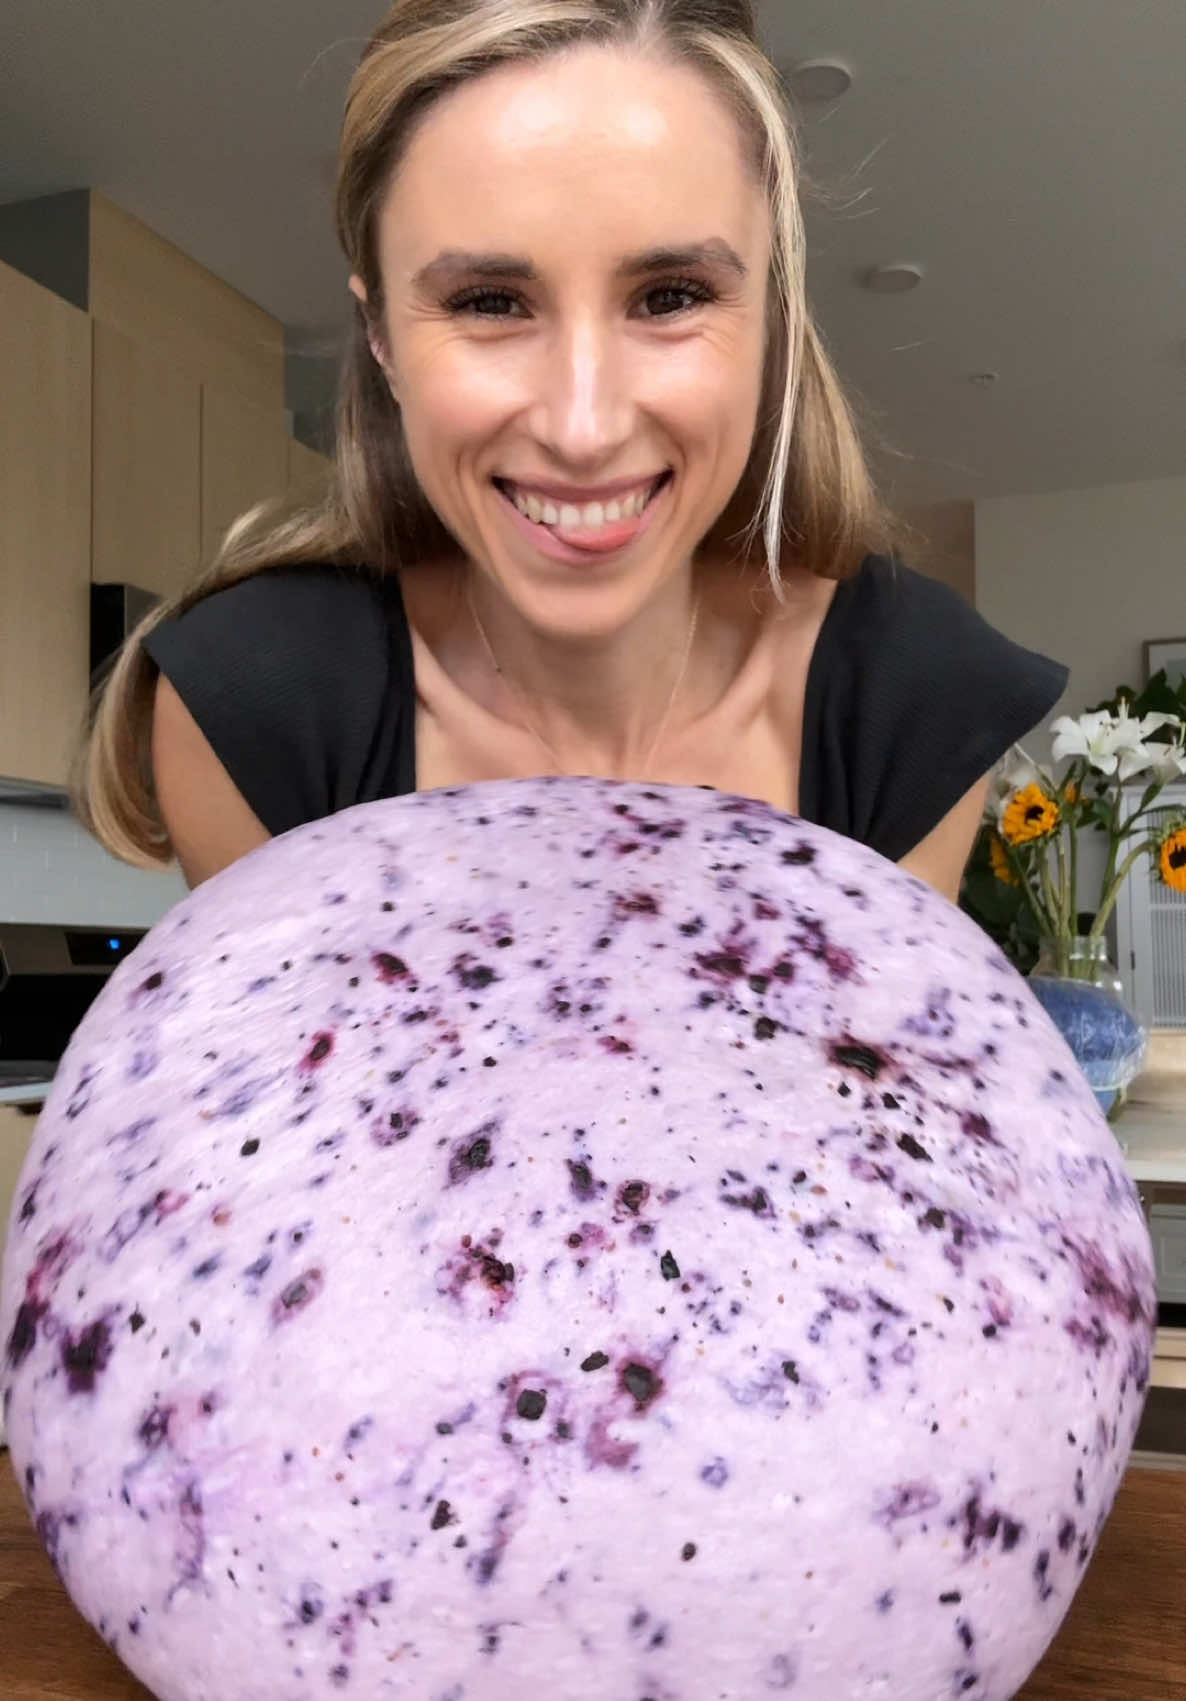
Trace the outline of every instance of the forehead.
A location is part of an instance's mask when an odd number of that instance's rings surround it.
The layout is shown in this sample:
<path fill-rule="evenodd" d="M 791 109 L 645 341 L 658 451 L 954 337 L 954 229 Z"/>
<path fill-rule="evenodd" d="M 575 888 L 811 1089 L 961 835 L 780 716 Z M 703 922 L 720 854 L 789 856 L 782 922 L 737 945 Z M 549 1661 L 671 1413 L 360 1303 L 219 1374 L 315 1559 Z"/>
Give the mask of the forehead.
<path fill-rule="evenodd" d="M 515 248 L 586 250 L 605 241 L 626 250 L 665 240 L 688 242 L 713 230 L 750 253 L 765 237 L 768 212 L 747 160 L 738 124 L 723 102 L 695 71 L 612 48 L 583 48 L 551 57 L 540 64 L 500 66 L 441 98 L 420 121 L 389 188 L 383 215 L 382 245 L 386 256 L 412 267 L 438 247 Z"/>

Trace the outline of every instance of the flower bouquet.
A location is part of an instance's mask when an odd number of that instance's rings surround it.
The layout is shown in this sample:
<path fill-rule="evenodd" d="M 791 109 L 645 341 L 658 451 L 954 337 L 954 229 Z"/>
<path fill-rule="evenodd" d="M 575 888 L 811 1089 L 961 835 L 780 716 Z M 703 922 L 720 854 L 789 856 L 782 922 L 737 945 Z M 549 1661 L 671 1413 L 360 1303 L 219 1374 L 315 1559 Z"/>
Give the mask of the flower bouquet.
<path fill-rule="evenodd" d="M 1123 686 L 1110 701 L 1076 717 L 1062 716 L 1052 724 L 1052 765 L 1044 768 L 1016 745 L 999 765 L 989 791 L 984 822 L 966 874 L 960 902 L 1030 977 L 1032 989 L 1065 1036 L 1104 1109 L 1110 1110 L 1143 1063 L 1148 1034 L 1125 1003 L 1123 982 L 1108 960 L 1105 930 L 1126 879 L 1139 859 L 1148 854 L 1163 884 L 1186 894 L 1186 811 L 1149 819 L 1164 787 L 1186 774 L 1186 687 L 1171 689 L 1161 674 L 1139 696 Z M 1104 867 L 1097 891 L 1081 895 L 1084 836 L 1103 837 Z M 1143 789 L 1134 807 L 1124 792 L 1138 785 Z"/>
<path fill-rule="evenodd" d="M 1186 811 L 1152 828 L 1147 819 L 1165 785 L 1186 774 L 1186 717 L 1160 711 L 1133 716 L 1130 696 L 1120 692 L 1115 704 L 1052 723 L 1052 761 L 1067 764 L 1058 779 L 1015 746 L 999 767 L 987 800 L 986 819 L 989 864 L 996 879 L 1017 889 L 1059 976 L 1076 978 L 1078 962 L 1086 979 L 1095 943 L 1100 943 L 1126 878 L 1142 855 L 1150 854 L 1160 879 L 1173 890 L 1186 892 Z M 1080 926 L 1080 836 L 1087 831 L 1106 836 L 1106 870 L 1084 934 Z M 1123 790 L 1139 782 L 1144 786 L 1138 803 L 1127 814 Z M 1076 942 L 1085 936 L 1089 949 L 1076 951 Z"/>

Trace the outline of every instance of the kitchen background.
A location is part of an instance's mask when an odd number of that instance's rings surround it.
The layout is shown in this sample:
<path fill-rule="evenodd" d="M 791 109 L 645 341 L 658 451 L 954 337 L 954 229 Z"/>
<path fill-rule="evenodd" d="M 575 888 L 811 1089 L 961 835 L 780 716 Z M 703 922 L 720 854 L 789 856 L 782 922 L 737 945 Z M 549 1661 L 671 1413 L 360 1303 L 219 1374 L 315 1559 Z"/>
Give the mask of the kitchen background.
<path fill-rule="evenodd" d="M 0 805 L 0 929 L 38 924 L 119 935 L 148 927 L 183 893 L 179 877 L 125 869 L 96 848 L 59 804 L 97 655 L 110 644 L 92 613 L 93 585 L 130 585 L 160 595 L 185 584 L 238 513 L 260 497 L 318 490 L 332 446 L 332 394 L 349 297 L 328 211 L 337 118 L 348 75 L 381 6 L 373 0 L 160 4 L 158 0 L 6 0 L 0 82 Z M 1070 664 L 1069 713 L 1142 678 L 1142 643 L 1186 634 L 1186 103 L 1186 6 L 1179 0 L 898 0 L 782 0 L 760 8 L 765 38 L 796 94 L 810 179 L 809 276 L 814 309 L 874 437 L 885 486 L 919 533 L 914 563 L 952 583 L 998 627 Z M 1186 1297 L 1186 1209 L 1167 1194 L 1159 1229 L 1166 1298 Z M 0 1105 L 0 1232 L 32 1122 Z"/>

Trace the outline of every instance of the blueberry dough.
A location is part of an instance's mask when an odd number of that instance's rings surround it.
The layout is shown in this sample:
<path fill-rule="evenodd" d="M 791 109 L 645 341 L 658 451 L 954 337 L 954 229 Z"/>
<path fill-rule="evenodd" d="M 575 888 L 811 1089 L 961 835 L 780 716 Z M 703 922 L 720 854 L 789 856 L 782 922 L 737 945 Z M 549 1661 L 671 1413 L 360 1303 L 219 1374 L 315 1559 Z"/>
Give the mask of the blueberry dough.
<path fill-rule="evenodd" d="M 1115 1497 L 1148 1385 L 1155 1299 L 1149 1236 L 1114 1140 L 1054 1026 L 997 949 L 960 910 L 870 849 L 757 804 L 711 791 L 561 779 L 496 783 L 366 804 L 276 839 L 179 903 L 114 975 L 71 1042 L 17 1192 L 0 1297 L 0 1375 L 14 1465 L 41 1538 L 79 1609 L 163 1701 L 505 1701 L 753 1701 L 775 1691 L 799 1701 L 1006 1701 L 1027 1678 L 1065 1615 Z"/>

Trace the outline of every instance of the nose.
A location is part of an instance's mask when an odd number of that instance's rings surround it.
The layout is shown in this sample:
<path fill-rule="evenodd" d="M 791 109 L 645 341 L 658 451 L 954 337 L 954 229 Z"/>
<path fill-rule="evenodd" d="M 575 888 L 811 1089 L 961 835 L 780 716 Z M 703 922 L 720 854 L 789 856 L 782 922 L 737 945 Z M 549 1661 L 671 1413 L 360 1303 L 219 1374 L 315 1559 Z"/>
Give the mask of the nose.
<path fill-rule="evenodd" d="M 633 431 L 636 411 L 631 389 L 631 375 L 622 345 L 610 327 L 588 314 L 561 326 L 543 342 L 532 375 L 532 397 L 528 411 L 528 425 L 538 444 L 554 463 L 576 472 L 615 466 Z"/>

